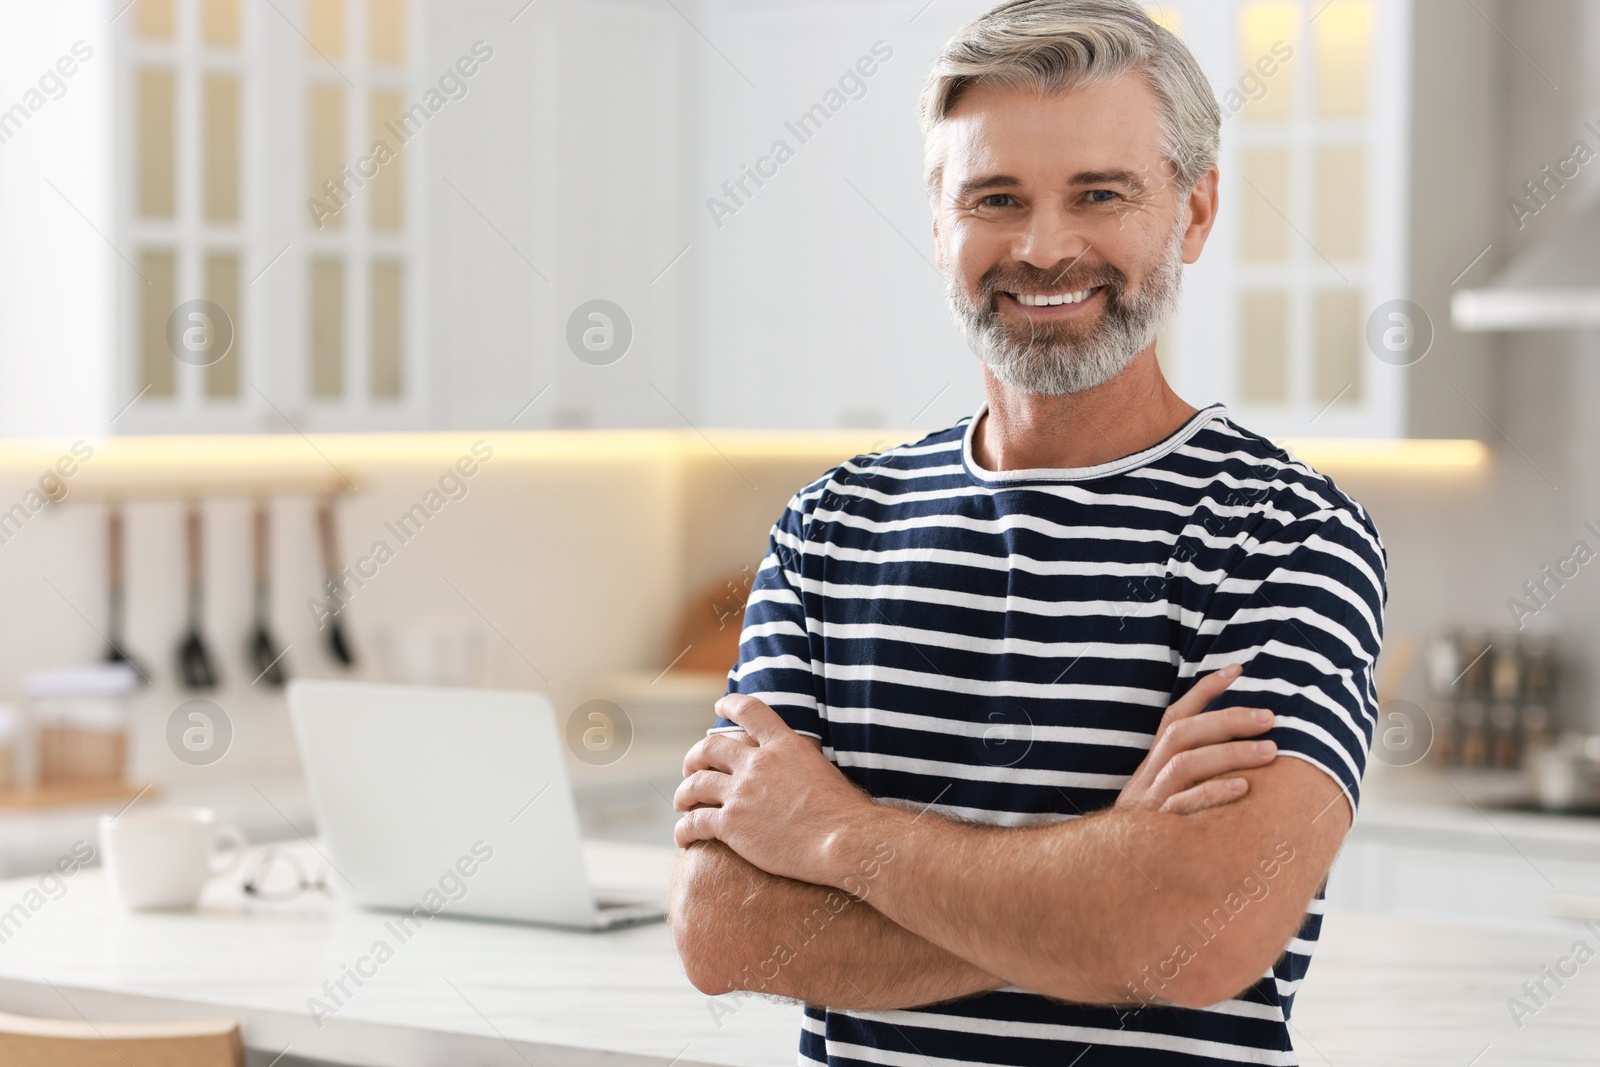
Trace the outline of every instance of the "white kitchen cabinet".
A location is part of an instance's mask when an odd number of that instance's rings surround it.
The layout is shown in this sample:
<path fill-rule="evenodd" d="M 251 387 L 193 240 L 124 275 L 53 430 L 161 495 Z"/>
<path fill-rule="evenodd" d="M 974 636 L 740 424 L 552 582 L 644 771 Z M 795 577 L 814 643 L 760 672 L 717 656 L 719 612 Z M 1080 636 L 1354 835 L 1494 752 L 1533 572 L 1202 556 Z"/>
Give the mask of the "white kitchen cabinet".
<path fill-rule="evenodd" d="M 118 18 L 110 0 L 96 0 L 80 20 L 8 7 L 1 25 L 17 66 L 42 63 L 39 41 L 85 37 L 95 53 L 67 95 L 34 118 L 0 157 L 0 306 L 0 370 L 8 387 L 0 398 L 0 432 L 191 432 L 596 426 L 900 427 L 931 430 L 973 412 L 981 400 L 981 369 L 951 319 L 934 255 L 914 105 L 932 59 L 958 26 L 992 6 L 987 0 L 691 0 L 665 5 L 638 0 L 142 0 Z M 1476 435 L 1479 421 L 1446 385 L 1415 386 L 1445 365 L 1472 390 L 1487 341 L 1456 338 L 1436 313 L 1436 357 L 1413 367 L 1372 354 L 1367 323 L 1391 300 L 1443 301 L 1442 264 L 1473 255 L 1452 247 L 1413 265 L 1414 234 L 1449 231 L 1475 250 L 1489 216 L 1461 210 L 1459 186 L 1436 189 L 1439 165 L 1474 166 L 1487 137 L 1450 123 L 1435 82 L 1468 83 L 1486 36 L 1427 0 L 1171 0 L 1150 7 L 1194 49 L 1223 104 L 1222 211 L 1203 258 L 1186 270 L 1184 304 L 1159 346 L 1179 392 L 1196 404 L 1224 400 L 1248 426 L 1271 435 Z M 235 332 L 231 353 L 208 367 L 171 359 L 166 327 L 171 308 L 196 297 L 227 305 Z M 597 299 L 622 307 L 633 339 L 621 359 L 585 362 L 570 350 L 568 320 Z M 43 220 L 69 255 L 44 251 L 38 268 L 16 251 Z M 374 167 L 374 145 L 420 104 L 418 127 Z M 321 174 L 358 186 L 330 217 Z M 55 337 L 73 348 L 72 364 L 27 358 Z M 1378 336 L 1401 322 L 1378 314 Z M 1411 179 L 1413 154 L 1429 185 Z"/>
<path fill-rule="evenodd" d="M 921 181 L 921 140 L 915 120 L 915 101 L 933 56 L 958 24 L 982 8 L 970 2 L 940 4 L 917 15 L 924 2 L 747 3 L 740 0 L 710 0 L 701 5 L 706 33 L 728 60 L 698 41 L 700 138 L 694 194 L 701 415 L 714 424 L 825 427 L 866 425 L 934 429 L 975 411 L 982 397 L 979 364 L 951 319 L 934 259 L 930 212 Z"/>
<path fill-rule="evenodd" d="M 436 148 L 434 182 L 427 192 L 436 212 L 429 242 L 437 281 L 430 341 L 434 425 L 477 428 L 563 426 L 684 426 L 680 412 L 693 406 L 689 353 L 691 244 L 685 205 L 692 136 L 688 42 L 694 31 L 672 7 L 631 0 L 527 4 L 526 0 L 477 0 L 436 10 L 440 40 L 493 42 L 497 57 Z M 568 344 L 568 321 L 580 306 L 602 299 L 621 307 L 633 335 L 627 350 L 613 361 L 584 362 Z"/>
<path fill-rule="evenodd" d="M 620 0 L 528 4 L 525 0 L 147 0 L 125 7 L 105 0 L 68 13 L 9 6 L 0 15 L 9 69 L 45 69 L 79 40 L 74 76 L 0 158 L 0 272 L 7 324 L 0 333 L 1 433 L 314 431 L 570 425 L 682 425 L 691 397 L 685 179 L 693 139 L 687 22 L 670 7 Z M 567 320 L 579 305 L 598 298 L 624 307 L 634 339 L 625 357 L 602 367 L 583 362 L 568 349 Z"/>
<path fill-rule="evenodd" d="M 1571 917 L 1562 918 L 1554 905 L 1558 895 L 1600 899 L 1600 828 L 1591 828 L 1592 843 L 1585 849 L 1569 846 L 1554 848 L 1509 826 L 1504 837 L 1487 826 L 1473 826 L 1475 841 L 1466 841 L 1467 835 L 1422 827 L 1406 830 L 1391 824 L 1376 833 L 1359 824 L 1351 833 L 1329 876 L 1327 894 L 1329 908 L 1496 929 L 1560 932 L 1572 929 Z M 1480 818 L 1468 809 L 1462 809 L 1464 823 Z"/>
<path fill-rule="evenodd" d="M 118 271 L 114 389 L 129 405 L 115 427 L 120 432 L 403 428 L 427 421 L 427 349 L 419 342 L 429 320 L 430 264 L 425 241 L 431 208 L 423 191 L 435 127 L 449 122 L 455 101 L 437 87 L 426 8 L 419 0 L 307 0 L 282 7 L 259 0 L 142 0 L 105 33 L 117 88 L 114 118 L 114 241 L 130 269 Z"/>
<path fill-rule="evenodd" d="M 82 434 L 106 426 L 123 400 L 113 391 L 111 349 L 117 335 L 112 296 L 121 272 L 130 270 L 105 239 L 112 222 L 113 184 L 110 142 L 113 62 L 104 30 L 109 17 L 101 4 L 9 4 L 0 9 L 0 190 L 0 433 L 17 435 Z"/>
<path fill-rule="evenodd" d="M 1375 314 L 1380 335 L 1402 324 L 1378 309 L 1408 297 L 1406 199 L 1394 193 L 1408 188 L 1410 0 L 1354 0 L 1333 5 L 1307 0 L 1248 1 L 1223 4 L 1177 1 L 1155 8 L 1192 49 L 1210 77 L 1223 113 L 1219 217 L 1201 259 L 1186 270 L 1186 300 L 1169 333 L 1169 369 L 1179 392 L 1198 402 L 1223 399 L 1246 426 L 1270 435 L 1404 436 L 1408 382 L 1405 351 L 1379 358 L 1366 335 Z"/>

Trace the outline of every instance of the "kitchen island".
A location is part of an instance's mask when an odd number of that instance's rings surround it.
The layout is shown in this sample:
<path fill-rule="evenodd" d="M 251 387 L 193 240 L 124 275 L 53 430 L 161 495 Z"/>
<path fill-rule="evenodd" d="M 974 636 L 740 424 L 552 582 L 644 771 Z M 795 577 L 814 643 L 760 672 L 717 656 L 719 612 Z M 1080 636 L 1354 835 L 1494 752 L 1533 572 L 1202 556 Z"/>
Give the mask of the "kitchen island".
<path fill-rule="evenodd" d="M 578 1065 L 789 1065 L 795 1062 L 799 1009 L 755 998 L 704 997 L 684 977 L 665 926 L 659 923 L 596 934 L 438 917 L 400 943 L 380 913 L 358 911 L 315 891 L 282 903 L 253 902 L 240 892 L 238 875 L 215 879 L 194 912 L 126 914 L 108 899 L 101 868 L 84 868 L 65 881 L 65 890 L 8 925 L 0 949 L 0 1010 L 69 1019 L 114 1020 L 229 1018 L 240 1020 L 253 1067 L 321 1061 L 387 1067 Z M 1591 1062 L 1600 1043 L 1600 958 L 1582 965 L 1535 1005 L 1522 986 L 1542 981 L 1542 968 L 1567 969 L 1577 940 L 1600 951 L 1600 927 L 1573 922 L 1568 933 L 1512 933 L 1335 912 L 1328 914 L 1317 955 L 1297 999 L 1292 1025 L 1300 1064 L 1446 1066 Z M 615 845 L 596 854 L 596 876 L 643 885 L 658 882 L 673 853 L 669 849 Z M 0 910 L 27 899 L 37 877 L 0 882 Z M 377 940 L 387 940 L 393 955 L 375 963 L 372 950 Z M 315 868 L 317 855 L 304 841 L 294 846 Z M 1510 997 L 1534 1009 L 1514 1019 Z M 359 983 L 339 980 L 353 969 L 366 973 Z"/>

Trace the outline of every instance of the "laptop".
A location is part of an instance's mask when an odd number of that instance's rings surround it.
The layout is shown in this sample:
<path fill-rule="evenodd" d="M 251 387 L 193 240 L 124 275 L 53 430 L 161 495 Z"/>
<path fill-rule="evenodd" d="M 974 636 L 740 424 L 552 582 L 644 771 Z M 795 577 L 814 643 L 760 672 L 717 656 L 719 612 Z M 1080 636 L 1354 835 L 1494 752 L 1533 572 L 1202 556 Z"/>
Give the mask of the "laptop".
<path fill-rule="evenodd" d="M 414 913 L 418 920 L 438 914 L 601 930 L 665 917 L 665 879 L 657 889 L 607 889 L 592 883 L 589 866 L 606 843 L 591 843 L 586 861 L 556 713 L 547 698 L 535 693 L 294 679 L 288 689 L 288 701 L 317 827 L 330 864 L 329 883 L 337 894 L 367 908 Z"/>

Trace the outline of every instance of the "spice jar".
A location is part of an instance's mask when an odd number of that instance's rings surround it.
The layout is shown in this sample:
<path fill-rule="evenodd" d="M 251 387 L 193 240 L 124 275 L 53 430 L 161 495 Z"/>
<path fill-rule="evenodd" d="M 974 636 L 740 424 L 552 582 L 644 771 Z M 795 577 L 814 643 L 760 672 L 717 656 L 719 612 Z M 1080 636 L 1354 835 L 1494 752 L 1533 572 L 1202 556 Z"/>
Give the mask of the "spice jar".
<path fill-rule="evenodd" d="M 24 721 L 20 709 L 10 704 L 0 704 L 0 791 L 12 791 L 21 786 L 21 745 L 24 732 Z"/>
<path fill-rule="evenodd" d="M 119 784 L 124 780 L 128 726 L 127 699 L 137 685 L 137 673 L 128 664 L 107 664 L 88 667 L 34 673 L 25 679 L 31 713 L 37 732 L 36 782 L 39 787 Z"/>

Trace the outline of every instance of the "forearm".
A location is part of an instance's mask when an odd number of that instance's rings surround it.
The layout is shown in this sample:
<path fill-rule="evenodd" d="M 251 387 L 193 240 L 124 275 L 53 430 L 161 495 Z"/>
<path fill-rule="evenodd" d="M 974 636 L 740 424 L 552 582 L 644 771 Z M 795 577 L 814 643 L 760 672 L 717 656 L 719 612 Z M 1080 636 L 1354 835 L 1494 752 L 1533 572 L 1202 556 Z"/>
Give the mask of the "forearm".
<path fill-rule="evenodd" d="M 677 948 L 692 982 L 708 995 L 745 990 L 793 998 L 809 1003 L 849 1010 L 881 1010 L 918 1006 L 965 997 L 997 988 L 1005 983 L 957 955 L 906 930 L 862 900 L 843 891 L 771 875 L 749 863 L 720 842 L 699 842 L 680 854 L 673 879 L 669 918 Z M 877 868 L 855 891 L 865 897 L 875 893 Z"/>
<path fill-rule="evenodd" d="M 1279 770 L 1269 790 L 1258 776 L 1258 803 L 1187 816 L 1148 811 L 1109 811 L 1049 826 L 1002 828 L 964 824 L 877 804 L 864 823 L 839 836 L 825 878 L 834 882 L 841 864 L 885 841 L 897 855 L 873 886 L 873 905 L 887 918 L 1007 982 L 1064 1000 L 1103 1004 L 1142 1002 L 1159 997 L 1194 1006 L 1226 999 L 1260 976 L 1284 949 L 1343 837 L 1337 815 L 1314 824 L 1310 795 L 1290 805 L 1291 792 L 1331 784 L 1312 780 L 1319 773 L 1299 760 L 1291 782 Z M 1230 898 L 1242 900 L 1244 880 L 1264 861 L 1273 865 L 1258 899 L 1235 913 Z M 1225 905 L 1226 936 L 1200 937 L 1207 919 Z M 1204 946 L 1197 952 L 1177 952 L 1179 945 Z"/>
<path fill-rule="evenodd" d="M 1065 1000 L 1101 1004 L 1125 1003 L 1136 998 L 1123 984 L 1134 974 L 1128 962 L 1153 952 L 1162 942 L 1163 912 L 1176 897 L 1189 895 L 1151 856 L 1117 853 L 1142 853 L 1128 827 L 1104 813 L 1082 820 L 1048 826 L 1005 828 L 962 824 L 928 815 L 914 821 L 891 808 L 875 828 L 875 836 L 895 842 L 898 868 L 885 874 L 874 902 L 886 917 L 960 957 L 1004 975 L 1011 983 Z M 1161 879 L 1152 887 L 1139 869 Z"/>

